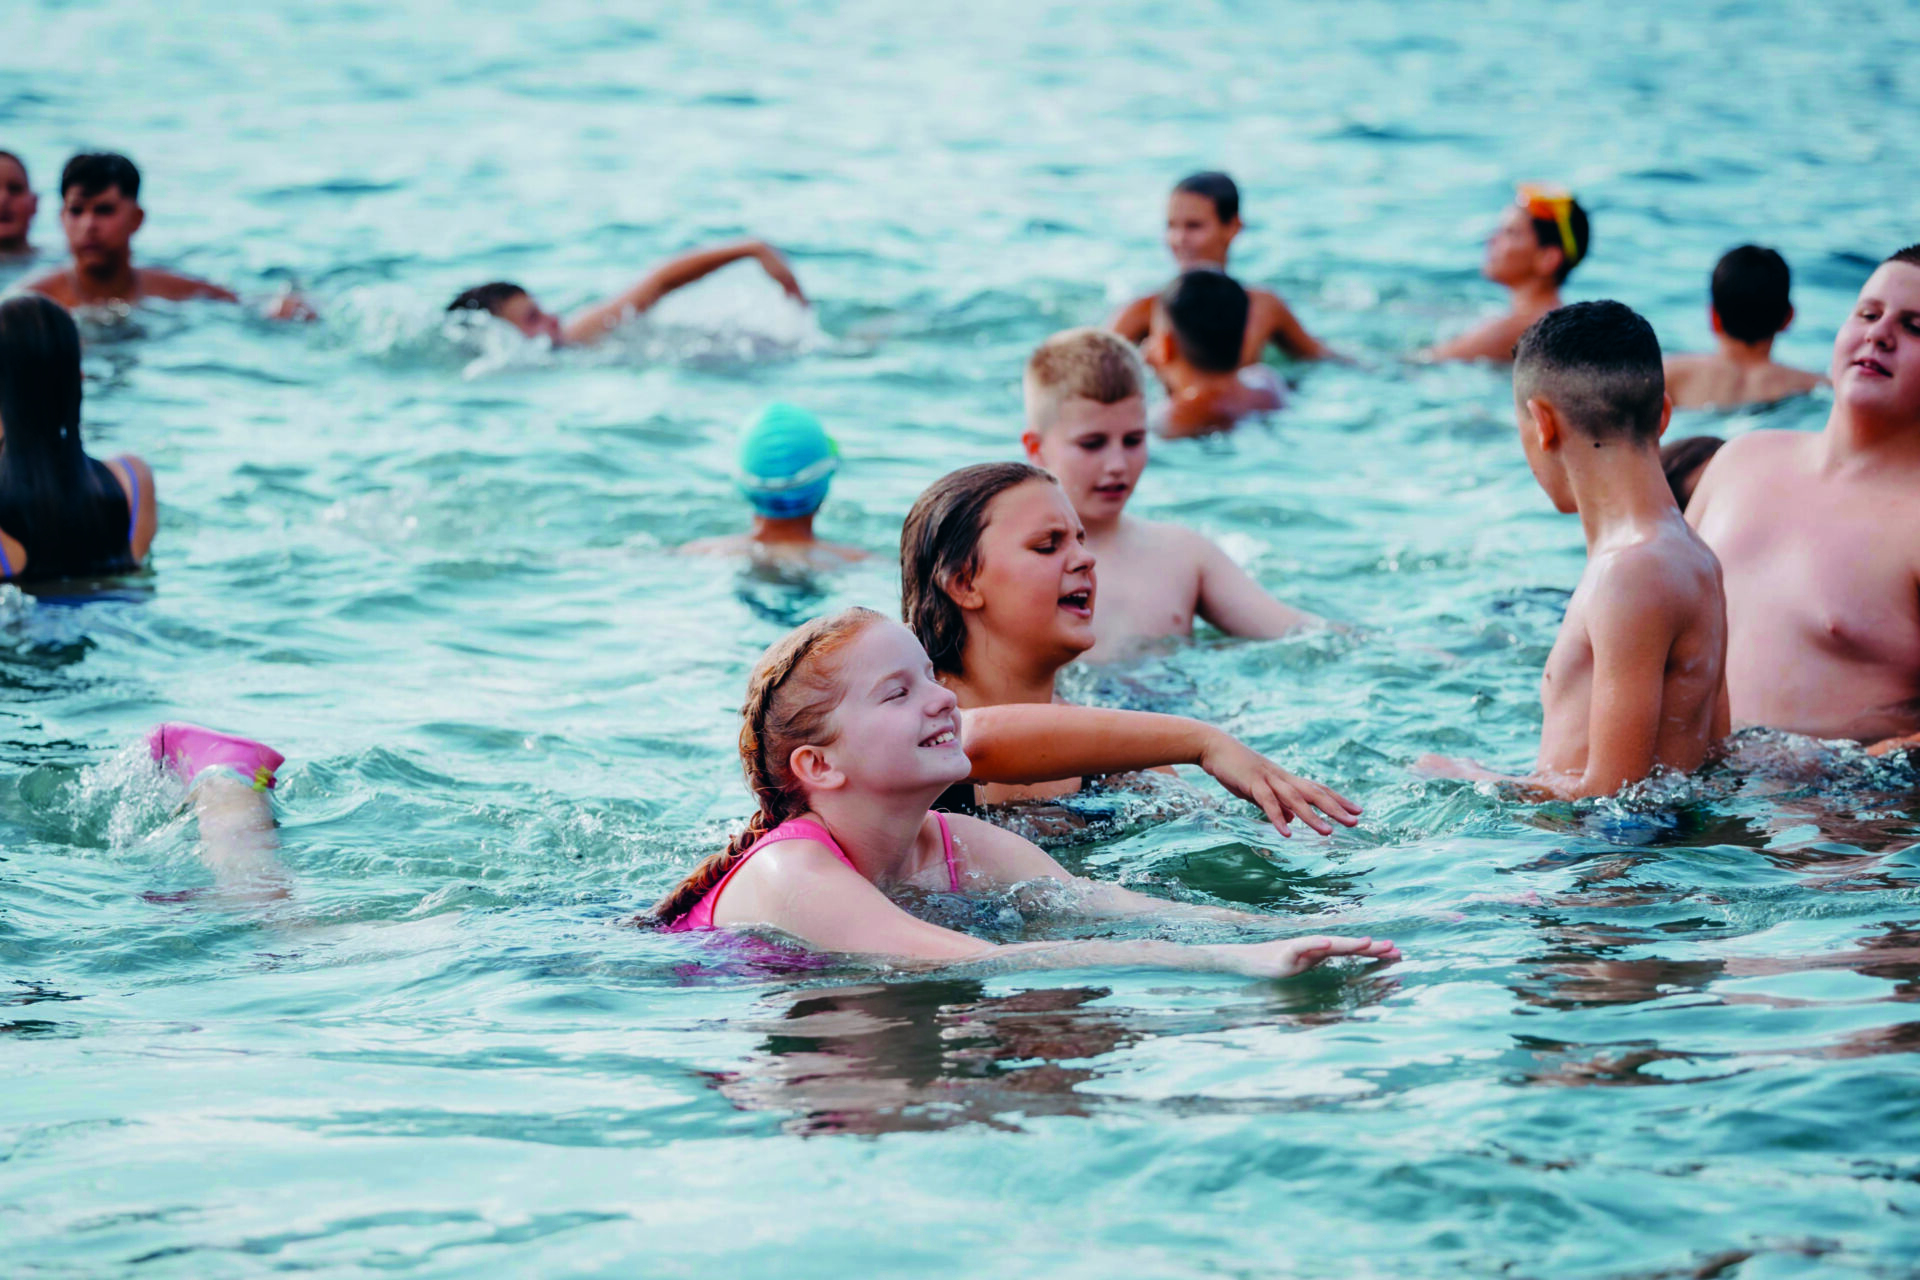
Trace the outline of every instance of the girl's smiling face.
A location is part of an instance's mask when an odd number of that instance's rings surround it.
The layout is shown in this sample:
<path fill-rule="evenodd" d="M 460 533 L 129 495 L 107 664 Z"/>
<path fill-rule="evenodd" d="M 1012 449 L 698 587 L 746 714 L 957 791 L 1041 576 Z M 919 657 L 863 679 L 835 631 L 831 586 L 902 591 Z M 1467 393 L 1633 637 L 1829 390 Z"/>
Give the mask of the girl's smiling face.
<path fill-rule="evenodd" d="M 939 790 L 971 776 L 971 767 L 962 745 L 956 695 L 937 680 L 930 658 L 910 630 L 895 622 L 876 622 L 864 628 L 839 658 L 840 699 L 833 713 L 834 739 L 820 751 L 830 764 L 861 790 L 890 793 Z"/>
<path fill-rule="evenodd" d="M 1095 558 L 1087 548 L 1085 529 L 1060 486 L 1039 478 L 1009 488 L 991 500 L 978 548 L 978 568 L 969 583 L 955 584 L 953 598 L 966 613 L 970 644 L 983 639 L 991 645 L 984 651 L 1012 650 L 1027 658 L 1063 666 L 1094 646 Z"/>

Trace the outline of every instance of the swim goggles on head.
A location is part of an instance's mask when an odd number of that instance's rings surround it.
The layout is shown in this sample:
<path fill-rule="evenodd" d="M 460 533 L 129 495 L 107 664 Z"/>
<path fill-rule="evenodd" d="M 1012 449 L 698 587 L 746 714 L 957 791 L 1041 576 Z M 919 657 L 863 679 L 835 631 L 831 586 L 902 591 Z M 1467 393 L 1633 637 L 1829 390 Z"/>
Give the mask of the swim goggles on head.
<path fill-rule="evenodd" d="M 1526 210 L 1532 219 L 1551 222 L 1557 227 L 1562 247 L 1569 265 L 1577 262 L 1580 256 L 1571 221 L 1573 197 L 1568 191 L 1534 184 L 1521 184 L 1517 190 L 1517 203 Z"/>
<path fill-rule="evenodd" d="M 762 494 L 776 494 L 803 488 L 832 475 L 837 468 L 839 459 L 837 443 L 830 438 L 828 442 L 830 453 L 788 476 L 776 477 L 764 477 L 752 475 L 742 470 L 736 472 L 736 481 L 747 492 Z"/>

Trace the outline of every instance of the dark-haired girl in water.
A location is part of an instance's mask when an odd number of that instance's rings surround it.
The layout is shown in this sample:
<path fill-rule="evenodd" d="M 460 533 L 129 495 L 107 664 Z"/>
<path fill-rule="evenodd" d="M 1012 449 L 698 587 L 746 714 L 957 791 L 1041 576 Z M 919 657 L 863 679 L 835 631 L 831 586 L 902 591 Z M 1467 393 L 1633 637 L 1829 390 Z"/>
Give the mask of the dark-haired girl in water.
<path fill-rule="evenodd" d="M 965 467 L 938 480 L 919 497 L 903 525 L 901 549 L 903 616 L 965 713 L 967 750 L 975 772 L 940 798 L 942 807 L 965 813 L 978 804 L 1057 797 L 1081 790 L 1083 778 L 1187 763 L 1200 766 L 1237 796 L 1255 802 L 1285 836 L 1296 818 L 1323 835 L 1358 820 L 1360 808 L 1327 787 L 1296 777 L 1218 729 L 1187 717 L 1067 706 L 1056 701 L 1056 679 L 1063 668 L 1095 645 L 1096 565 L 1075 510 L 1050 472 L 1023 463 L 1003 462 Z"/>
<path fill-rule="evenodd" d="M 40 295 L 23 295 L 0 303 L 0 578 L 23 582 L 130 572 L 144 561 L 158 525 L 153 473 L 140 459 L 125 455 L 105 464 L 85 454 L 80 427 L 82 385 L 79 335 L 73 319 L 56 303 Z"/>

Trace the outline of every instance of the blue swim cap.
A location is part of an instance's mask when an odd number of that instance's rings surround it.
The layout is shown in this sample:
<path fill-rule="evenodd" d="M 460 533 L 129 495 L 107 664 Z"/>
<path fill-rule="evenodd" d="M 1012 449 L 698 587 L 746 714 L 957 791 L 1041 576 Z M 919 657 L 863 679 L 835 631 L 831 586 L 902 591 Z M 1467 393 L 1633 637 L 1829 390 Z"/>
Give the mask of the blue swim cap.
<path fill-rule="evenodd" d="M 837 448 L 813 413 L 782 401 L 769 405 L 747 424 L 741 439 L 736 480 L 743 495 L 760 515 L 770 518 L 793 518 L 812 514 L 824 503 L 838 459 Z"/>

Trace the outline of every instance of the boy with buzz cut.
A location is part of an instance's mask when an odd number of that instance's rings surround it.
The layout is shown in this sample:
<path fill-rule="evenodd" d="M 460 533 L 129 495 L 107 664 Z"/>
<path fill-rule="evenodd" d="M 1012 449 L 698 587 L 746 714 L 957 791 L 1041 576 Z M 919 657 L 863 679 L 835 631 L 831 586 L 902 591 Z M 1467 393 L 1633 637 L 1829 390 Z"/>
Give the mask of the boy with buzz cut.
<path fill-rule="evenodd" d="M 1086 529 L 1087 547 L 1096 556 L 1099 591 L 1094 620 L 1096 646 L 1083 656 L 1092 661 L 1113 660 L 1157 638 L 1191 636 L 1196 615 L 1232 636 L 1273 638 L 1324 620 L 1275 600 L 1208 538 L 1181 526 L 1146 522 L 1123 513 L 1147 461 L 1147 428 L 1142 369 L 1132 346 L 1111 332 L 1083 327 L 1056 334 L 1039 345 L 1030 358 L 1023 381 L 1026 427 L 1021 439 L 1028 460 L 1054 473 Z"/>
<path fill-rule="evenodd" d="M 26 286 L 68 308 L 138 302 L 147 299 L 240 301 L 236 294 L 209 282 L 158 269 L 135 267 L 130 242 L 145 220 L 139 201 L 140 171 L 126 157 L 112 153 L 82 153 L 71 158 L 61 174 L 61 219 L 73 260 L 71 266 L 36 280 Z M 311 315 L 295 298 L 282 299 L 272 314 L 285 318 Z"/>
<path fill-rule="evenodd" d="M 1225 271 L 1232 242 L 1242 230 L 1239 189 L 1228 174 L 1210 171 L 1193 174 L 1181 180 L 1169 195 L 1165 241 L 1181 272 L 1206 265 Z M 1276 293 L 1263 289 L 1249 290 L 1250 305 L 1244 321 L 1236 367 L 1259 363 L 1270 344 L 1296 359 L 1311 360 L 1334 358 L 1336 354 L 1310 334 Z M 1132 301 L 1112 318 L 1107 327 L 1137 346 L 1148 337 L 1157 295 L 1148 295 Z"/>
<path fill-rule="evenodd" d="M 1773 362 L 1771 352 L 1775 338 L 1789 326 L 1795 313 L 1789 298 L 1791 273 L 1784 259 L 1775 250 L 1746 244 L 1730 251 L 1719 260 L 1711 279 L 1709 320 L 1719 348 L 1716 353 L 1669 356 L 1665 368 L 1668 392 L 1677 408 L 1731 407 L 1777 401 L 1808 392 L 1826 380 L 1819 375 Z"/>
<path fill-rule="evenodd" d="M 1657 443 L 1670 417 L 1658 342 L 1648 322 L 1619 302 L 1597 300 L 1563 307 L 1538 320 L 1522 334 L 1515 351 L 1514 396 L 1522 445 L 1533 475 L 1560 511 L 1580 514 L 1589 559 L 1547 661 L 1542 683 L 1544 721 L 1537 767 L 1527 779 L 1505 779 L 1469 763 L 1427 756 L 1419 764 L 1427 773 L 1478 780 L 1522 781 L 1563 798 L 1609 795 L 1661 768 L 1692 772 L 1730 728 L 1725 672 L 1728 628 L 1719 561 L 1681 516 L 1662 469 Z"/>
<path fill-rule="evenodd" d="M 1284 402 L 1279 379 L 1270 367 L 1263 365 L 1238 366 L 1238 341 L 1250 305 L 1247 291 L 1223 272 L 1212 268 L 1196 268 L 1182 273 L 1155 302 L 1150 333 L 1143 352 L 1170 394 L 1160 428 L 1169 437 L 1188 437 L 1228 429 L 1244 418 L 1278 410 Z"/>

